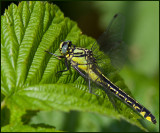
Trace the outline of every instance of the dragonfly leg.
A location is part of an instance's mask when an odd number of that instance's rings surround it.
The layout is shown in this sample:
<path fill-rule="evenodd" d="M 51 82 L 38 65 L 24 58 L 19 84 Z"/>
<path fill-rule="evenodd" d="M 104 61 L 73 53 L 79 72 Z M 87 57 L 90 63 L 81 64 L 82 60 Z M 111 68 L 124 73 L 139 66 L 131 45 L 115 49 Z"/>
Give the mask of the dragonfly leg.
<path fill-rule="evenodd" d="M 61 59 L 61 58 L 65 58 L 65 65 L 67 68 L 67 70 L 60 71 L 59 70 L 56 74 L 60 72 L 64 72 L 69 70 L 69 66 L 67 62 L 67 59 L 63 56 L 59 56 L 50 52 L 46 50 L 44 51 L 55 56 L 61 61 L 64 63 Z"/>
<path fill-rule="evenodd" d="M 78 66 L 74 65 L 71 66 L 83 77 L 87 79 L 88 79 L 88 76 L 83 73 L 83 72 L 78 69 Z"/>
<path fill-rule="evenodd" d="M 93 94 L 97 96 L 99 96 L 99 95 L 92 92 L 92 89 L 90 83 L 91 85 L 91 81 L 89 77 L 88 83 L 89 93 Z"/>
<path fill-rule="evenodd" d="M 56 73 L 63 72 L 70 70 L 69 67 L 67 60 L 67 58 L 65 58 L 65 65 L 67 68 L 67 70 L 59 71 Z M 71 75 L 71 71 L 69 71 L 70 73 Z"/>
<path fill-rule="evenodd" d="M 90 84 L 90 78 L 88 81 L 89 93 L 92 93 L 92 90 Z"/>
<path fill-rule="evenodd" d="M 60 61 L 61 58 L 64 58 L 64 56 L 59 56 L 50 52 L 46 50 L 44 51 L 46 52 L 57 57 Z"/>

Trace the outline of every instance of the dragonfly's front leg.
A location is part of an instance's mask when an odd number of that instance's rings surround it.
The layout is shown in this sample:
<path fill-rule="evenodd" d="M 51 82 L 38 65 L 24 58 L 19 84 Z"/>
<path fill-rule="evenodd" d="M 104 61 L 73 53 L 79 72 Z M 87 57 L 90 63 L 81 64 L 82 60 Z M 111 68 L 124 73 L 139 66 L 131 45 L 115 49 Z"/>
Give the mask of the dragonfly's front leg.
<path fill-rule="evenodd" d="M 46 50 L 44 51 L 55 56 L 60 60 L 62 58 L 66 58 L 63 56 L 59 56 L 50 52 Z"/>
<path fill-rule="evenodd" d="M 64 62 L 60 59 L 65 58 L 65 65 L 67 68 L 67 70 L 59 71 L 56 73 L 68 71 L 69 70 L 69 66 L 67 60 L 65 56 L 59 56 L 50 52 L 46 50 L 45 52 L 46 52 L 57 57 L 58 59 L 64 63 Z"/>

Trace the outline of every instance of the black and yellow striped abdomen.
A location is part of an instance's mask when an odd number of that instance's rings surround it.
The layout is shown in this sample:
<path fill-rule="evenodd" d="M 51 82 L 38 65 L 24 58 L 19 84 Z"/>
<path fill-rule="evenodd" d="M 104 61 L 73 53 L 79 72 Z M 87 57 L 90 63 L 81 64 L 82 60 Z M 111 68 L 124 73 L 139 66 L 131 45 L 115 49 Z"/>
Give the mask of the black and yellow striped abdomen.
<path fill-rule="evenodd" d="M 156 120 L 154 116 L 152 115 L 150 111 L 140 104 L 134 99 L 128 95 L 123 91 L 115 85 L 108 79 L 102 74 L 103 80 L 106 82 L 101 84 L 103 84 L 104 87 L 104 85 L 108 87 L 109 90 L 113 93 L 120 99 L 126 103 L 128 105 L 133 108 L 143 116 L 144 118 L 153 123 L 156 124 Z"/>

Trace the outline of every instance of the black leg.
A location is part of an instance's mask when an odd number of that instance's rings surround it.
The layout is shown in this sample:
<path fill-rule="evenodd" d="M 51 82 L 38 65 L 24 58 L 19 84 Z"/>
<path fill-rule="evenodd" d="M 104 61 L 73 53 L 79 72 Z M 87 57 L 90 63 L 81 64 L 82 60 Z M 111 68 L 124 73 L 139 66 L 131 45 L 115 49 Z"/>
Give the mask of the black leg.
<path fill-rule="evenodd" d="M 44 51 L 46 52 L 57 57 L 58 59 L 65 58 L 64 56 L 59 56 L 50 52 L 46 50 Z"/>
<path fill-rule="evenodd" d="M 63 72 L 70 70 L 69 67 L 67 60 L 67 58 L 65 58 L 65 65 L 67 68 L 67 70 L 59 71 L 56 73 Z"/>
<path fill-rule="evenodd" d="M 68 67 L 67 58 L 66 60 L 65 56 L 59 56 L 50 52 L 46 50 L 44 51 L 46 52 L 57 57 L 58 59 L 64 63 L 64 62 L 60 59 L 65 58 L 65 64 L 67 68 L 67 70 L 60 71 L 59 70 L 56 74 L 60 72 L 64 72 L 69 70 L 69 65 Z"/>

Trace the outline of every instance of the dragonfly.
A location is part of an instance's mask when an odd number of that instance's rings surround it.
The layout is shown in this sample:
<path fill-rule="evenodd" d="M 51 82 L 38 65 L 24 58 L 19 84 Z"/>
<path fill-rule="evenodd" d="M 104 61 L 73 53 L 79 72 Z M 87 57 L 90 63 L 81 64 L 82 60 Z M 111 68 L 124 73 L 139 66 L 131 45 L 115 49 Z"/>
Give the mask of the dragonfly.
<path fill-rule="evenodd" d="M 89 87 L 89 92 L 92 93 L 91 84 L 90 86 L 91 82 L 92 81 L 97 84 L 100 85 L 107 94 L 109 96 L 109 100 L 113 101 L 112 100 L 112 99 L 108 94 L 110 93 L 118 98 L 133 109 L 140 114 L 146 119 L 154 124 L 156 124 L 156 120 L 152 113 L 137 101 L 130 96 L 125 92 L 109 80 L 101 71 L 97 65 L 97 62 L 95 57 L 94 56 L 92 49 L 93 48 L 89 49 L 78 47 L 71 43 L 73 42 L 69 40 L 67 41 L 62 41 L 60 44 L 59 50 L 61 55 L 59 56 L 55 54 L 48 51 L 44 51 L 55 56 L 59 59 L 65 58 L 65 64 L 67 68 L 66 70 L 60 72 L 68 71 L 69 70 L 69 66 L 68 62 L 70 62 L 70 65 L 83 77 L 88 80 Z M 113 38 L 108 35 L 113 24 L 117 18 L 118 18 L 119 14 L 116 14 L 113 18 L 106 31 L 104 34 L 102 34 L 98 40 L 99 43 L 108 43 L 112 44 L 113 43 L 112 39 Z M 121 43 L 122 34 L 119 34 L 117 40 L 114 42 L 118 42 L 117 44 Z M 109 40 L 110 37 L 110 41 L 108 42 L 106 42 L 108 40 L 104 40 L 107 38 Z"/>

